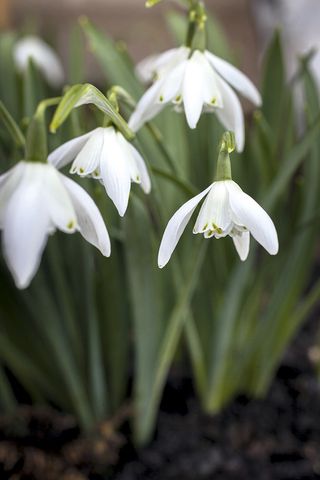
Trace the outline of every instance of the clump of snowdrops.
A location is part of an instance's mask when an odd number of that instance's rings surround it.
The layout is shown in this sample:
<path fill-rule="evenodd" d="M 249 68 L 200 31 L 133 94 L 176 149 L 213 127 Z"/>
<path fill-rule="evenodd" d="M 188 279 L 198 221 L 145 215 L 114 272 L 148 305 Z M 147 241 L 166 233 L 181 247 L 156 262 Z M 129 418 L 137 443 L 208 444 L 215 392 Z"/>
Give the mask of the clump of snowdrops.
<path fill-rule="evenodd" d="M 85 430 L 118 410 L 127 397 L 132 378 L 133 430 L 137 443 L 145 443 L 153 432 L 162 392 L 171 367 L 179 364 L 193 378 L 194 386 L 205 411 L 215 413 L 238 393 L 256 396 L 265 394 L 288 343 L 311 312 L 320 293 L 320 285 L 313 275 L 318 234 L 320 131 L 319 97 L 305 57 L 295 78 L 286 83 L 280 36 L 276 32 L 265 57 L 260 89 L 234 65 L 234 54 L 215 19 L 207 14 L 203 1 L 182 1 L 179 12 L 168 11 L 168 23 L 178 46 L 146 59 L 134 67 L 125 47 L 110 40 L 84 17 L 71 34 L 69 70 L 67 77 L 54 50 L 37 37 L 20 38 L 13 31 L 0 36 L 0 109 L 2 122 L 0 136 L 0 211 L 3 253 L 1 266 L 0 403 L 4 410 L 13 408 L 17 400 L 6 372 L 10 371 L 35 402 L 51 402 L 66 411 L 75 413 Z M 106 77 L 98 88 L 85 81 L 83 37 Z M 304 91 L 303 132 L 297 133 L 293 91 L 297 86 Z M 247 98 L 253 107 L 245 115 L 238 96 Z"/>

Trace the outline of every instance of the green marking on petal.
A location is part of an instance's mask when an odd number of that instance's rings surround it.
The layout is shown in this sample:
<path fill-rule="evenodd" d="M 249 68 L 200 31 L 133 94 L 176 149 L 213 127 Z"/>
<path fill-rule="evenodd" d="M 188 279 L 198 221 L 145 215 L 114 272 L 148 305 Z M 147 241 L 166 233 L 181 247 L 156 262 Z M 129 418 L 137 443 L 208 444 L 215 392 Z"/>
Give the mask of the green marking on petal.
<path fill-rule="evenodd" d="M 164 100 L 164 99 L 163 95 L 160 95 L 159 100 L 161 102 L 165 101 Z"/>
<path fill-rule="evenodd" d="M 76 221 L 72 220 L 67 224 L 67 228 L 70 230 L 74 228 L 75 226 L 75 222 Z"/>
<path fill-rule="evenodd" d="M 215 224 L 213 222 L 212 224 L 213 230 L 214 232 L 219 234 L 220 236 L 223 232 L 223 230 Z"/>

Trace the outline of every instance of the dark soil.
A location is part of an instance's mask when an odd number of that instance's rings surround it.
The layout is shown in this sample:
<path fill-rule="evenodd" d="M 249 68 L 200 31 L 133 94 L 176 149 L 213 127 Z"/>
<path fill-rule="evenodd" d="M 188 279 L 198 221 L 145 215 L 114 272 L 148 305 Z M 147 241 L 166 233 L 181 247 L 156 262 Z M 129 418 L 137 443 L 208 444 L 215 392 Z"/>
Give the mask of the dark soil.
<path fill-rule="evenodd" d="M 219 415 L 211 417 L 202 413 L 193 392 L 191 382 L 181 376 L 172 376 L 165 391 L 155 437 L 151 444 L 138 452 L 134 450 L 126 435 L 127 425 L 122 426 L 122 434 L 116 433 L 128 412 L 121 412 L 116 418 L 101 425 L 90 438 L 82 438 L 74 418 L 46 409 L 22 408 L 13 415 L 0 418 L 0 479 L 47 480 L 103 480 L 257 480 L 308 480 L 320 478 L 320 387 L 316 379 L 311 359 L 319 356 L 318 350 L 312 347 L 317 327 L 314 322 L 301 332 L 286 356 L 266 399 L 250 401 L 244 397 L 238 398 Z"/>
<path fill-rule="evenodd" d="M 136 454 L 127 447 L 122 450 L 118 471 L 111 479 L 116 480 L 294 480 L 308 480 L 320 478 L 320 386 L 317 382 L 310 358 L 320 355 L 312 345 L 319 322 L 314 322 L 301 332 L 286 356 L 266 399 L 250 401 L 243 396 L 235 401 L 219 415 L 212 417 L 203 414 L 193 394 L 190 383 L 185 380 L 172 380 L 166 390 L 160 414 L 156 436 L 151 445 Z"/>

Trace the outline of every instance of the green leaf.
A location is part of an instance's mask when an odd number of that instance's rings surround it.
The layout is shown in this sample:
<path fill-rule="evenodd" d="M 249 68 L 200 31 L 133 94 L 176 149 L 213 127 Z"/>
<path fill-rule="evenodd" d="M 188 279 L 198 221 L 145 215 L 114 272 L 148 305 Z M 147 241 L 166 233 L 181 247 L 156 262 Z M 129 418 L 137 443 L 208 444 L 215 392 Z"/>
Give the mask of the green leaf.
<path fill-rule="evenodd" d="M 134 133 L 129 128 L 125 121 L 114 108 L 112 104 L 97 88 L 90 84 L 79 84 L 69 88 L 63 97 L 55 113 L 50 126 L 50 132 L 55 133 L 57 129 L 66 119 L 72 111 L 73 109 L 86 104 L 93 104 L 109 118 L 118 128 L 128 140 L 132 140 L 134 137 Z"/>
<path fill-rule="evenodd" d="M 110 84 L 120 85 L 128 92 L 132 95 L 136 101 L 141 96 L 143 89 L 135 75 L 133 65 L 128 57 L 124 43 L 116 43 L 110 38 L 100 31 L 85 17 L 81 17 L 80 22 L 87 39 L 88 39 L 90 49 L 99 62 L 105 76 L 109 81 Z"/>
<path fill-rule="evenodd" d="M 166 325 L 165 306 L 166 295 L 159 270 L 156 265 L 156 251 L 154 243 L 153 230 L 146 208 L 137 197 L 132 197 L 125 219 L 126 257 L 128 269 L 128 280 L 130 300 L 134 323 L 135 365 L 134 386 L 135 408 L 134 428 L 136 440 L 140 443 L 145 442 L 150 434 L 153 424 L 153 419 L 148 418 L 146 422 L 146 411 L 149 407 L 150 401 L 150 393 L 153 387 L 158 360 L 158 353 Z"/>
<path fill-rule="evenodd" d="M 263 79 L 262 86 L 262 92 L 263 104 L 262 111 L 268 123 L 272 128 L 273 131 L 277 134 L 278 130 L 284 126 L 280 123 L 282 119 L 282 107 L 284 99 L 285 85 L 285 74 L 283 54 L 282 50 L 280 33 L 276 31 L 268 49 L 265 58 Z"/>
<path fill-rule="evenodd" d="M 17 119 L 19 112 L 19 101 L 20 99 L 18 85 L 18 80 L 13 55 L 13 51 L 16 40 L 16 34 L 12 32 L 8 32 L 0 34 L 0 73 L 1 71 L 0 80 L 0 97 L 4 102 L 14 118 Z"/>
<path fill-rule="evenodd" d="M 23 147 L 25 144 L 25 140 L 24 136 L 19 127 L 4 105 L 2 101 L 0 99 L 0 117 L 2 120 L 13 141 L 15 142 L 18 147 Z"/>

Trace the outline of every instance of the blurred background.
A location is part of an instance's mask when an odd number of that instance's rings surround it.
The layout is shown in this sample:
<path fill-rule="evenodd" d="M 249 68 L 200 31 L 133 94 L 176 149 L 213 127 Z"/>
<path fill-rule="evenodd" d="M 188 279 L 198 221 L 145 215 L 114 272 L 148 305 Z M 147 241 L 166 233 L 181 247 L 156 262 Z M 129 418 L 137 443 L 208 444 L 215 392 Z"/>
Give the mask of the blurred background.
<path fill-rule="evenodd" d="M 96 24 L 115 38 L 125 41 L 130 47 L 130 52 L 135 60 L 139 59 L 156 51 L 160 51 L 172 46 L 172 39 L 168 33 L 162 12 L 168 8 L 168 3 L 174 6 L 173 2 L 165 2 L 156 9 L 145 10 L 144 0 L 80 0 L 58 0 L 54 2 L 43 0 L 0 0 L 0 23 L 1 27 L 36 26 L 41 33 L 48 37 L 58 37 L 58 48 L 61 55 L 66 58 L 66 49 L 68 34 L 80 15 L 86 15 Z M 250 0 L 208 0 L 207 7 L 212 10 L 223 25 L 231 45 L 237 53 L 242 64 L 249 76 L 257 77 L 257 46 L 256 35 L 252 15 Z"/>
<path fill-rule="evenodd" d="M 168 31 L 163 12 L 170 3 L 174 6 L 175 2 L 166 2 L 154 9 L 149 9 L 147 16 L 143 0 L 62 0 L 51 1 L 43 0 L 0 0 L 0 28 L 23 27 L 28 32 L 35 30 L 49 39 L 54 40 L 62 57 L 66 63 L 68 39 L 70 32 L 80 15 L 86 15 L 98 26 L 115 38 L 124 41 L 129 47 L 132 56 L 136 61 L 153 52 L 163 50 L 172 45 L 172 39 Z M 205 3 L 221 24 L 240 65 L 248 75 L 257 81 L 259 77 L 259 60 L 275 28 L 279 27 L 282 32 L 285 49 L 287 70 L 289 77 L 294 73 L 296 66 L 296 57 L 320 46 L 318 27 L 320 16 L 320 4 L 317 0 L 210 0 Z M 314 73 L 320 80 L 320 54 L 314 56 Z M 93 65 L 89 64 L 89 69 L 93 78 L 99 74 Z"/>

